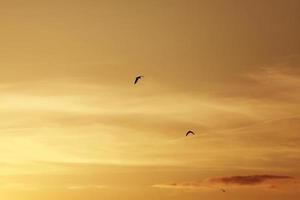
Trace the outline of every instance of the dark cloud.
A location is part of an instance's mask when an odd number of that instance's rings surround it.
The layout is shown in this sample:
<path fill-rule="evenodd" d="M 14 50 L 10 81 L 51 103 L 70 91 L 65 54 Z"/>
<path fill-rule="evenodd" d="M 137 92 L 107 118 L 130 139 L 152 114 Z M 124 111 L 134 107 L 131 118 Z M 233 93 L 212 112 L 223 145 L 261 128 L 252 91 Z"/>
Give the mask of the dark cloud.
<path fill-rule="evenodd" d="M 226 188 L 235 187 L 242 187 L 244 186 L 257 187 L 273 189 L 286 189 L 295 188 L 299 187 L 299 180 L 295 178 L 290 176 L 278 175 L 270 175 L 267 174 L 263 175 L 258 175 L 240 176 L 236 176 L 220 177 L 212 178 L 200 181 L 175 182 L 167 184 L 157 184 L 152 186 L 157 188 L 176 189 L 215 189 L 221 186 L 226 186 Z"/>
<path fill-rule="evenodd" d="M 240 176 L 222 177 L 214 178 L 210 179 L 210 182 L 215 183 L 220 183 L 228 185 L 236 184 L 239 185 L 255 185 L 260 184 L 267 181 L 271 180 L 286 179 L 292 179 L 294 178 L 289 176 L 271 175 L 251 175 L 247 176 Z"/>

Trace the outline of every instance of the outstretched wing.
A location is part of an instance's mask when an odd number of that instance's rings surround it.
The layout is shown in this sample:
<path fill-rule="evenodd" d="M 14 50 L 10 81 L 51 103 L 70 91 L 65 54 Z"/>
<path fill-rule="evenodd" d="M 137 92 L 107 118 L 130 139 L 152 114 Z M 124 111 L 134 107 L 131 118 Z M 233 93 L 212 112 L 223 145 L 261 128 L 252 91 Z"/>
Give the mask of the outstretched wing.
<path fill-rule="evenodd" d="M 191 134 L 195 135 L 193 131 L 189 131 L 186 133 L 186 137 L 187 136 L 190 134 Z"/>
<path fill-rule="evenodd" d="M 134 80 L 134 84 L 135 84 L 139 81 L 140 77 L 136 77 L 135 82 Z"/>

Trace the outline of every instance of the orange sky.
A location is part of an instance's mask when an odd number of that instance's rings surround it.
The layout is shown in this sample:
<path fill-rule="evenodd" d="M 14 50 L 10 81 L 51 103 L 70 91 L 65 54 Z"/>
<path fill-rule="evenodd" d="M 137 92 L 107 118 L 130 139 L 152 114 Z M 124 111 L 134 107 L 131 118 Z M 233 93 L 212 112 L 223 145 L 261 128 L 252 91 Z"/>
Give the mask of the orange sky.
<path fill-rule="evenodd" d="M 300 0 L 185 0 L 131 0 L 125 1 L 107 0 L 42 0 L 0 0 L 0 25 L 1 29 L 0 50 L 0 199 L 9 200 L 100 200 L 194 200 L 198 199 L 215 200 L 294 200 L 300 197 L 300 102 Z M 139 74 L 146 76 L 137 86 L 133 85 L 134 77 Z M 184 137 L 188 129 L 193 129 L 197 136 Z M 226 193 L 220 192 L 221 187 L 226 189 Z"/>

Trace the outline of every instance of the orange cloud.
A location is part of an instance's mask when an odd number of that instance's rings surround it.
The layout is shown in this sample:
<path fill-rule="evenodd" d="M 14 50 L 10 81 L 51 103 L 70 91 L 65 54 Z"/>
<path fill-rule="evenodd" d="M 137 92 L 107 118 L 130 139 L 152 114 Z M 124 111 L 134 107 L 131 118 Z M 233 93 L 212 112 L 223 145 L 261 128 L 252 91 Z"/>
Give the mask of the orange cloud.
<path fill-rule="evenodd" d="M 211 178 L 206 180 L 200 181 L 179 182 L 175 183 L 165 184 L 157 184 L 152 186 L 159 188 L 176 189 L 214 189 L 226 186 L 227 188 L 234 187 L 242 187 L 246 186 L 251 187 L 258 187 L 274 189 L 285 188 L 287 186 L 290 188 L 298 187 L 300 184 L 300 180 L 290 176 L 274 175 L 250 175 L 248 176 L 237 176 L 219 177 Z"/>
<path fill-rule="evenodd" d="M 221 177 L 210 179 L 210 182 L 215 183 L 220 183 L 228 185 L 232 184 L 243 185 L 253 185 L 260 184 L 267 181 L 271 180 L 284 179 L 293 179 L 293 177 L 287 176 L 269 175 L 252 175 L 248 176 L 237 176 L 225 177 Z"/>

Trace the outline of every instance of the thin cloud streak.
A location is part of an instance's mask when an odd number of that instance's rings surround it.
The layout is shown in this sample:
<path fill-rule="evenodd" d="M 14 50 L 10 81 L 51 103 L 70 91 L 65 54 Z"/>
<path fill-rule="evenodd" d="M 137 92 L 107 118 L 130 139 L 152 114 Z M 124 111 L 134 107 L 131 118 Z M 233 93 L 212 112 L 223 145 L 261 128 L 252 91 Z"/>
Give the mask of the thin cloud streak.
<path fill-rule="evenodd" d="M 270 180 L 290 179 L 293 179 L 293 177 L 287 176 L 269 175 L 251 175 L 249 176 L 239 176 L 225 177 L 213 178 L 209 180 L 210 182 L 215 183 L 219 183 L 227 185 L 255 185 L 263 183 Z"/>
<path fill-rule="evenodd" d="M 169 184 L 158 184 L 152 185 L 152 187 L 164 189 L 169 189 L 190 190 L 188 189 L 197 190 L 204 190 L 202 189 L 210 190 L 214 190 L 220 188 L 220 187 L 233 188 L 237 189 L 246 187 L 249 188 L 260 188 L 265 189 L 263 188 L 276 189 L 284 189 L 288 190 L 292 188 L 298 188 L 300 185 L 300 180 L 290 176 L 272 175 L 250 175 L 248 176 L 235 176 L 221 177 L 211 178 L 201 181 L 174 182 Z"/>

